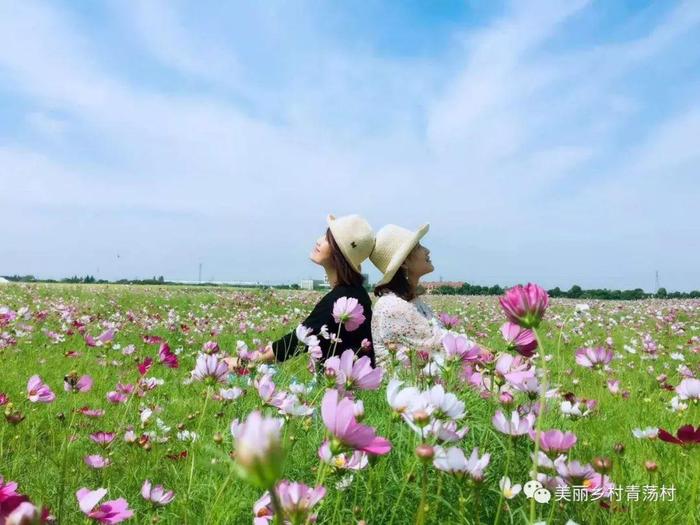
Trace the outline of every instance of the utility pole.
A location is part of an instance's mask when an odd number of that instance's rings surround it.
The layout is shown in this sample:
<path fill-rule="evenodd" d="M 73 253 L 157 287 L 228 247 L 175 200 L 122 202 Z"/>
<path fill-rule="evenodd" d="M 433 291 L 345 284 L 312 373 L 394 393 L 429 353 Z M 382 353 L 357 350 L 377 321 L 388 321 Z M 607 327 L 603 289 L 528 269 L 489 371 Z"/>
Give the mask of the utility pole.
<path fill-rule="evenodd" d="M 198 277 L 198 281 L 201 285 L 202 279 L 202 264 L 200 261 L 199 266 Z"/>
<path fill-rule="evenodd" d="M 659 274 L 658 270 L 656 270 L 655 275 L 655 286 L 657 292 L 660 288 Z"/>

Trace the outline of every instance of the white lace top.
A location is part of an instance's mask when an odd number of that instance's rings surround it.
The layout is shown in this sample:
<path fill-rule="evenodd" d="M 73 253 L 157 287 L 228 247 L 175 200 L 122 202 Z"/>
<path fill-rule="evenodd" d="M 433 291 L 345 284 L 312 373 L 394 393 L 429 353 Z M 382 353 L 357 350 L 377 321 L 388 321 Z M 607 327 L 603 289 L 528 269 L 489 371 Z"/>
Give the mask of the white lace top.
<path fill-rule="evenodd" d="M 435 315 L 431 307 L 419 298 L 409 302 L 393 294 L 389 294 L 379 297 L 372 309 L 372 321 L 371 325 L 374 350 L 377 364 L 381 365 L 385 363 L 389 356 L 388 344 L 403 345 L 414 351 L 421 349 L 430 350 L 441 347 L 441 339 L 446 331 Z"/>

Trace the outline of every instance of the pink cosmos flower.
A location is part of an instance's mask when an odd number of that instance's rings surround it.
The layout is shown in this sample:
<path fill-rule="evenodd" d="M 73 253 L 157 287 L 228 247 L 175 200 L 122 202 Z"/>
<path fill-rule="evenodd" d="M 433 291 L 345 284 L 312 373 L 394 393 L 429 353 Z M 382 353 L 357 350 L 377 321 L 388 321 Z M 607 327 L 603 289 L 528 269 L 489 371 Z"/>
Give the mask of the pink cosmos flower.
<path fill-rule="evenodd" d="M 441 341 L 448 360 L 451 359 L 457 359 L 465 361 L 476 361 L 480 356 L 481 349 L 475 344 L 462 335 L 457 335 L 450 333 L 448 333 L 443 336 Z"/>
<path fill-rule="evenodd" d="M 381 383 L 383 372 L 382 368 L 372 368 L 369 356 L 363 356 L 356 360 L 353 350 L 345 350 L 340 357 L 336 356 L 330 357 L 324 364 L 327 373 L 331 370 L 338 386 L 350 388 L 354 387 L 364 390 L 376 390 Z"/>
<path fill-rule="evenodd" d="M 69 374 L 64 377 L 64 390 L 67 392 L 87 392 L 91 390 L 93 385 L 93 381 L 90 375 L 84 375 L 78 378 L 77 374 Z"/>
<path fill-rule="evenodd" d="M 561 461 L 554 463 L 555 468 L 560 477 L 571 486 L 583 486 L 588 492 L 600 492 L 603 497 L 609 497 L 614 486 L 609 477 L 596 472 L 590 464 L 583 465 L 577 461 Z"/>
<path fill-rule="evenodd" d="M 281 441 L 280 430 L 283 423 L 281 419 L 262 416 L 257 410 L 249 414 L 245 422 L 240 424 L 235 420 L 230 427 L 235 440 L 236 461 L 242 473 L 253 484 L 262 488 L 271 487 L 281 476 L 284 451 Z"/>
<path fill-rule="evenodd" d="M 99 469 L 104 468 L 110 465 L 112 461 L 108 458 L 105 458 L 99 455 L 89 455 L 84 457 L 84 462 L 90 467 L 95 469 Z"/>
<path fill-rule="evenodd" d="M 693 378 L 687 378 L 682 380 L 676 388 L 676 392 L 681 400 L 693 400 L 700 401 L 700 380 Z"/>
<path fill-rule="evenodd" d="M 260 379 L 255 381 L 254 384 L 262 400 L 266 403 L 277 408 L 281 407 L 287 396 L 287 392 L 278 391 L 271 375 L 265 374 Z"/>
<path fill-rule="evenodd" d="M 179 368 L 179 364 L 177 356 L 171 351 L 169 345 L 166 343 L 162 343 L 159 349 L 159 359 L 161 363 L 170 368 L 174 369 Z"/>
<path fill-rule="evenodd" d="M 213 341 L 208 341 L 204 343 L 202 347 L 202 351 L 207 354 L 214 354 L 219 352 L 220 348 L 217 342 Z"/>
<path fill-rule="evenodd" d="M 44 383 L 39 375 L 34 375 L 28 380 L 27 389 L 28 399 L 34 403 L 40 402 L 41 403 L 50 403 L 54 401 L 56 396 L 47 384 Z"/>
<path fill-rule="evenodd" d="M 506 321 L 500 328 L 501 333 L 505 341 L 509 343 L 509 347 L 525 357 L 532 357 L 534 354 L 537 347 L 537 341 L 532 330 L 520 326 L 510 321 Z"/>
<path fill-rule="evenodd" d="M 527 361 L 525 361 L 521 355 L 514 356 L 507 353 L 503 353 L 496 359 L 495 368 L 496 373 L 504 378 L 508 382 L 512 384 L 522 384 L 525 380 L 536 377 L 534 372 Z"/>
<path fill-rule="evenodd" d="M 501 432 L 513 436 L 519 436 L 527 434 L 532 430 L 536 418 L 534 414 L 530 413 L 521 418 L 519 413 L 516 411 L 512 411 L 510 419 L 507 419 L 502 411 L 498 410 L 492 418 L 492 422 L 495 428 Z"/>
<path fill-rule="evenodd" d="M 110 328 L 101 333 L 97 338 L 95 338 L 89 334 L 85 334 L 85 341 L 87 346 L 94 347 L 98 347 L 110 342 L 114 339 L 115 331 Z"/>
<path fill-rule="evenodd" d="M 226 383 L 228 379 L 228 375 L 229 371 L 228 366 L 224 361 L 220 361 L 215 355 L 200 354 L 197 359 L 195 368 L 191 373 L 192 379 L 201 381 L 210 380 L 219 383 Z"/>
<path fill-rule="evenodd" d="M 2 392 L 0 392 L 0 406 L 2 406 L 8 403 L 9 402 L 9 398 L 6 393 Z"/>
<path fill-rule="evenodd" d="M 553 429 L 540 432 L 540 450 L 551 457 L 556 457 L 569 451 L 577 442 L 577 438 L 575 434 L 571 432 L 563 432 L 557 429 Z M 530 431 L 530 436 L 534 441 L 536 438 L 536 433 L 534 429 Z"/>
<path fill-rule="evenodd" d="M 283 480 L 278 483 L 276 488 L 282 509 L 286 517 L 293 523 L 304 523 L 307 519 L 311 510 L 325 495 L 326 490 L 323 486 L 319 486 L 312 489 L 304 484 L 297 482 L 291 482 Z"/>
<path fill-rule="evenodd" d="M 111 391 L 106 394 L 106 396 L 109 402 L 113 404 L 119 404 L 123 403 L 127 401 L 127 395 L 116 391 Z"/>
<path fill-rule="evenodd" d="M 93 418 L 98 418 L 104 416 L 106 410 L 102 409 L 92 409 L 88 406 L 84 406 L 77 410 L 77 411 L 83 415 Z"/>
<path fill-rule="evenodd" d="M 453 316 L 443 312 L 438 315 L 439 320 L 445 328 L 450 329 L 458 325 L 459 323 L 459 316 Z"/>
<path fill-rule="evenodd" d="M 536 328 L 540 323 L 548 306 L 549 297 L 546 291 L 536 284 L 528 283 L 526 286 L 518 285 L 506 291 L 504 295 L 499 300 L 501 306 L 509 320 L 518 325 L 524 328 Z"/>
<path fill-rule="evenodd" d="M 611 362 L 613 357 L 613 351 L 607 348 L 599 347 L 597 348 L 584 348 L 578 349 L 575 353 L 575 359 L 578 364 L 584 367 L 598 369 L 603 367 Z"/>
<path fill-rule="evenodd" d="M 274 516 L 274 509 L 273 511 L 271 496 L 268 490 L 253 504 L 253 515 L 254 513 L 253 525 L 268 525 L 272 520 Z"/>
<path fill-rule="evenodd" d="M 90 434 L 90 439 L 96 443 L 103 446 L 107 446 L 113 441 L 115 437 L 115 433 L 99 431 L 95 433 Z"/>
<path fill-rule="evenodd" d="M 19 496 L 8 501 L 6 505 L 0 504 L 0 523 L 7 525 L 32 525 L 48 523 L 49 514 L 45 508 L 42 512 L 24 496 Z"/>
<path fill-rule="evenodd" d="M 451 447 L 445 450 L 441 447 L 435 447 L 435 454 L 433 463 L 436 468 L 445 472 L 451 473 L 461 477 L 468 474 L 474 481 L 479 482 L 483 480 L 484 476 L 484 472 L 490 461 L 490 454 L 486 452 L 483 456 L 479 456 L 479 448 L 474 448 L 468 460 L 463 451 L 457 447 Z"/>
<path fill-rule="evenodd" d="M 82 512 L 90 518 L 96 521 L 110 525 L 116 524 L 126 520 L 133 516 L 133 511 L 128 508 L 128 503 L 125 499 L 121 498 L 103 503 L 98 505 L 99 501 L 106 495 L 107 490 L 102 488 L 92 491 L 86 488 L 81 488 L 76 493 L 79 506 Z"/>
<path fill-rule="evenodd" d="M 324 462 L 339 470 L 347 469 L 348 470 L 360 470 L 364 468 L 368 465 L 368 457 L 366 453 L 356 450 L 351 452 L 342 452 L 334 455 L 331 449 L 331 444 L 329 440 L 325 440 L 318 451 L 319 458 Z"/>
<path fill-rule="evenodd" d="M 174 498 L 174 492 L 171 490 L 166 491 L 161 484 L 152 487 L 150 480 L 145 480 L 141 490 L 142 497 L 146 500 L 149 501 L 158 506 L 164 506 L 171 502 Z"/>
<path fill-rule="evenodd" d="M 333 306 L 333 316 L 336 323 L 342 323 L 345 329 L 349 332 L 356 330 L 366 319 L 363 306 L 360 304 L 356 298 L 340 297 L 342 298 L 337 299 Z"/>
<path fill-rule="evenodd" d="M 366 452 L 372 455 L 385 455 L 391 450 L 391 444 L 387 439 L 377 436 L 373 428 L 361 424 L 357 422 L 354 414 L 356 406 L 352 400 L 345 398 L 338 400 L 338 390 L 328 389 L 323 397 L 321 410 L 323 421 L 328 430 L 332 433 L 338 442 L 334 450 L 343 446 Z"/>
<path fill-rule="evenodd" d="M 159 344 L 163 342 L 164 340 L 160 336 L 152 335 L 144 335 L 143 334 L 142 339 L 146 344 Z"/>
<path fill-rule="evenodd" d="M 15 482 L 10 481 L 6 483 L 0 474 L 0 503 L 4 501 L 9 498 L 14 497 L 19 495 L 16 490 L 19 485 Z"/>

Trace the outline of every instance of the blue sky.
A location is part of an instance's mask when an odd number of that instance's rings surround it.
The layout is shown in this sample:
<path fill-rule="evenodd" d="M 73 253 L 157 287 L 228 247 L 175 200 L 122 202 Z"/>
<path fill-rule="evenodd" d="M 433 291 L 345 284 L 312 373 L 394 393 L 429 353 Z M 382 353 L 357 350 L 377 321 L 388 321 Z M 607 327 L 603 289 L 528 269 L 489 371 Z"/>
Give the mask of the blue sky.
<path fill-rule="evenodd" d="M 201 261 L 205 278 L 284 282 L 321 274 L 306 256 L 324 227 L 326 214 L 363 213 L 376 229 L 389 222 L 412 228 L 431 222 L 426 241 L 437 269 L 430 278 L 458 279 L 483 284 L 535 281 L 545 285 L 653 289 L 656 269 L 665 288 L 685 290 L 700 288 L 700 31 L 700 2 L 529 1 L 525 2 L 330 2 L 20 1 L 0 3 L 0 206 L 6 223 L 0 248 L 0 274 L 29 273 L 46 277 L 92 273 L 105 278 L 163 276 L 172 279 L 194 279 Z"/>

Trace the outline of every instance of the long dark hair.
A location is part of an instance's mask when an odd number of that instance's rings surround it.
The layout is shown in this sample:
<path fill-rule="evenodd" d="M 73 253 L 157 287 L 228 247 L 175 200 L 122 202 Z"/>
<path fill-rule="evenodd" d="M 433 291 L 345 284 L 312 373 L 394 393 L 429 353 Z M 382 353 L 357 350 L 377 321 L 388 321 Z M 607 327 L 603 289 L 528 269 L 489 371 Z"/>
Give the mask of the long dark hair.
<path fill-rule="evenodd" d="M 407 277 L 406 271 L 403 267 L 399 267 L 399 269 L 388 283 L 375 287 L 374 292 L 375 296 L 379 297 L 389 293 L 393 293 L 397 296 L 407 301 L 413 300 L 417 295 L 416 290 L 412 288 Z"/>
<path fill-rule="evenodd" d="M 364 281 L 363 276 L 352 267 L 347 260 L 340 249 L 329 228 L 326 231 L 326 238 L 331 248 L 331 258 L 333 266 L 336 271 L 337 285 L 361 287 Z"/>

